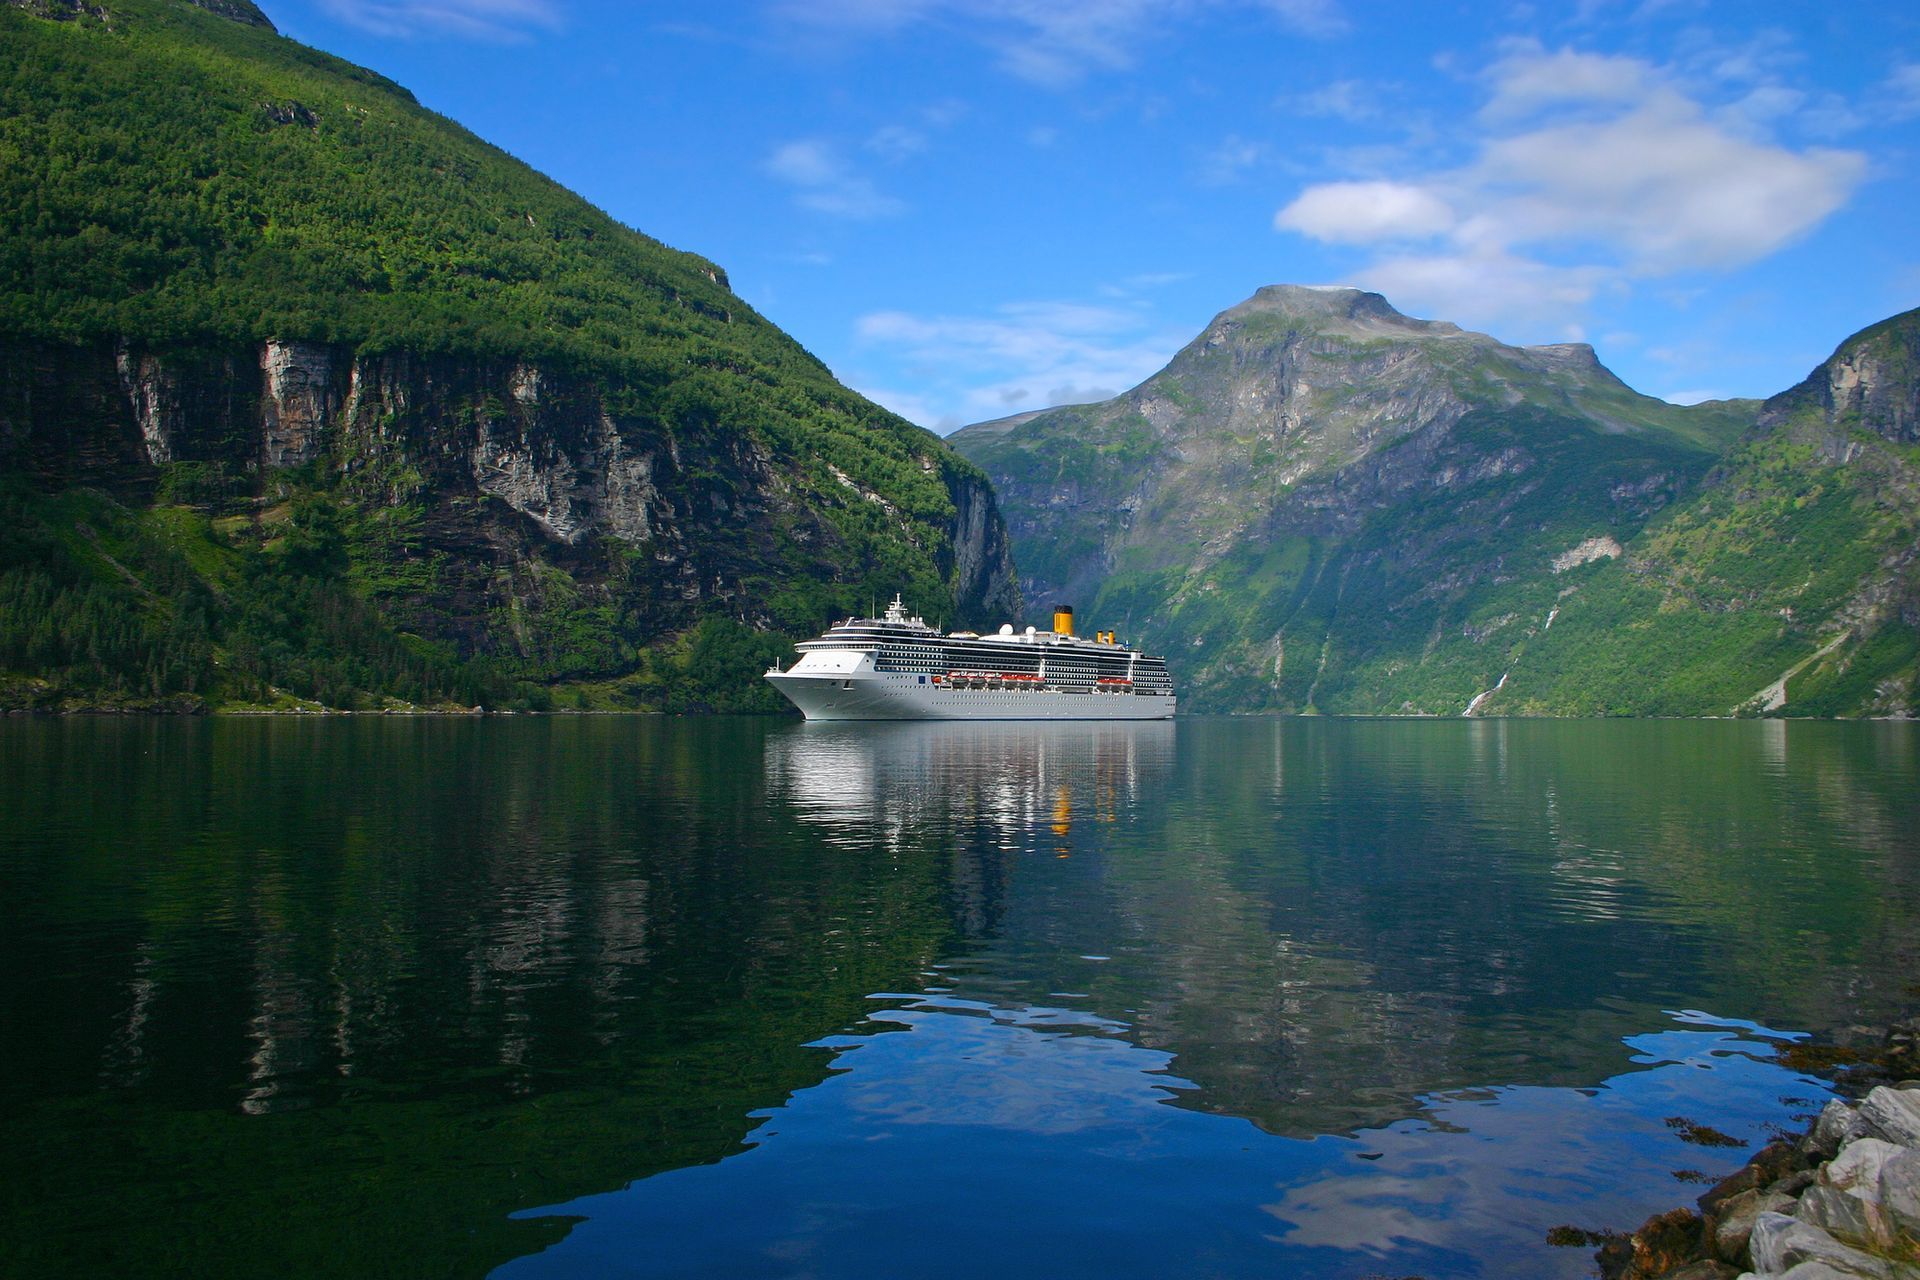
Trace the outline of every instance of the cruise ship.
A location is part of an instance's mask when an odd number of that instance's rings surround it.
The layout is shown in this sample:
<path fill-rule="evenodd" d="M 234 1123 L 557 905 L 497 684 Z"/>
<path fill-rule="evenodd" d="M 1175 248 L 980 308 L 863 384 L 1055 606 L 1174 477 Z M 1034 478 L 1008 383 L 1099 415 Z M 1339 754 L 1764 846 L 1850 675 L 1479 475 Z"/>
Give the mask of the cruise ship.
<path fill-rule="evenodd" d="M 1098 632 L 1093 640 L 1075 636 L 1071 607 L 1056 608 L 1052 631 L 1003 625 L 997 633 L 943 632 L 906 613 L 898 595 L 879 618 L 850 618 L 796 646 L 801 656 L 791 667 L 770 669 L 764 676 L 810 720 L 1158 720 L 1174 716 L 1176 699 L 1164 658 L 1143 654 L 1119 642 L 1112 632 Z"/>

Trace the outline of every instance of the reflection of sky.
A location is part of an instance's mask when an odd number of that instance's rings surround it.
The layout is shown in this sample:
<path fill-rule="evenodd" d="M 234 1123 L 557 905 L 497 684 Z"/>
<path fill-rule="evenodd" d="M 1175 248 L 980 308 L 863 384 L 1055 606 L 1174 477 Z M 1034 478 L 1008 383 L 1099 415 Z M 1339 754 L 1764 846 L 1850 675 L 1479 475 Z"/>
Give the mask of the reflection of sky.
<path fill-rule="evenodd" d="M 720 1163 L 661 1174 L 616 1192 L 527 1212 L 583 1218 L 560 1244 L 501 1269 L 505 1276 L 1136 1276 L 1236 1275 L 1342 1277 L 1416 1272 L 1429 1277 L 1588 1276 L 1591 1254 L 1543 1244 L 1552 1225 L 1625 1226 L 1698 1192 L 1659 1173 L 1688 1167 L 1718 1175 L 1740 1164 L 1744 1152 L 1684 1146 L 1663 1121 L 1711 1111 L 1717 1126 L 1750 1141 L 1822 1088 L 1752 1056 L 1767 1046 L 1697 1013 L 1629 1042 L 1632 1067 L 1593 1089 L 1513 1087 L 1428 1096 L 1423 1117 L 1347 1137 L 1279 1138 L 1241 1120 L 1160 1104 L 1192 1086 L 1169 1073 L 1169 1055 L 1134 1046 L 1115 1022 L 1063 1009 L 1004 1009 L 947 997 L 906 1000 L 875 1013 L 867 1031 L 821 1042 L 838 1052 L 834 1075 L 766 1114 L 750 1148 Z"/>

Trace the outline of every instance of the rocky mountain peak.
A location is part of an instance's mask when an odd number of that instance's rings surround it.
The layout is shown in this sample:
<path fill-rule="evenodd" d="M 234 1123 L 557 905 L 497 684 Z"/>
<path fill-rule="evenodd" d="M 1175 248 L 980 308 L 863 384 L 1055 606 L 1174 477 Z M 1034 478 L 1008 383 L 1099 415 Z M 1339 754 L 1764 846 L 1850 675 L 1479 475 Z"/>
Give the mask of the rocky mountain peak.
<path fill-rule="evenodd" d="M 1801 384 L 1768 401 L 1760 421 L 1763 428 L 1785 422 L 1810 407 L 1822 415 L 1828 423 L 1866 430 L 1895 442 L 1920 443 L 1920 312 L 1919 308 L 1896 316 L 1851 336 Z"/>
<path fill-rule="evenodd" d="M 1572 370 L 1604 370 L 1595 350 L 1591 345 L 1583 342 L 1544 344 L 1524 348 L 1529 352 L 1543 359 L 1550 364 Z"/>
<path fill-rule="evenodd" d="M 1214 328 L 1266 317 L 1296 320 L 1304 330 L 1360 337 L 1377 336 L 1451 336 L 1464 332 L 1455 324 L 1410 318 L 1393 307 L 1382 295 L 1348 286 L 1278 284 L 1261 287 L 1252 297 L 1217 316 Z"/>
<path fill-rule="evenodd" d="M 83 17 L 110 21 L 112 6 L 85 0 L 3 0 L 8 4 L 40 18 L 63 20 Z M 277 33 L 277 29 L 264 12 L 250 0 L 179 0 L 184 3 L 228 19 Z"/>
<path fill-rule="evenodd" d="M 189 4 L 220 16 L 248 25 L 261 27 L 271 31 L 277 31 L 273 23 L 260 8 L 249 0 L 184 0 Z"/>

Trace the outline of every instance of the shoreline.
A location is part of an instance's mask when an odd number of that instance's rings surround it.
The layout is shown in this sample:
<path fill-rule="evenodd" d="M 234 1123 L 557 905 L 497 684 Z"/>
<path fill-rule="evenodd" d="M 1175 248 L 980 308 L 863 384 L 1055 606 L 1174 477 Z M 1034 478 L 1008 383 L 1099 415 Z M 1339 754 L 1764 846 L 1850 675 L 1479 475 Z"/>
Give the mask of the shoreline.
<path fill-rule="evenodd" d="M 453 717 L 458 716 L 697 716 L 748 715 L 789 719 L 791 710 L 747 711 L 668 711 L 650 708 L 556 707 L 545 709 L 398 706 L 375 708 L 335 708 L 313 703 L 272 707 L 245 705 L 208 706 L 198 702 L 190 705 L 122 705 L 0 706 L 0 717 L 150 716 L 157 717 L 391 716 Z M 1920 721 L 1904 715 L 1850 717 L 1756 716 L 1580 716 L 1534 715 L 1468 716 L 1374 713 L 1227 712 L 1180 712 L 1175 719 L 1197 718 L 1408 721 L 1446 723 L 1470 719 L 1476 722 L 1695 722 L 1699 723 L 1764 722 L 1815 724 L 1912 724 Z"/>
<path fill-rule="evenodd" d="M 1908 1018 L 1883 1031 L 1878 1048 L 1856 1049 L 1836 1044 L 1793 1043 L 1775 1055 L 1784 1066 L 1830 1079 L 1837 1095 L 1798 1136 L 1778 1138 L 1688 1206 L 1653 1215 L 1631 1234 L 1558 1227 L 1559 1244 L 1600 1245 L 1594 1257 L 1603 1280 L 1920 1280 L 1920 1018 Z"/>

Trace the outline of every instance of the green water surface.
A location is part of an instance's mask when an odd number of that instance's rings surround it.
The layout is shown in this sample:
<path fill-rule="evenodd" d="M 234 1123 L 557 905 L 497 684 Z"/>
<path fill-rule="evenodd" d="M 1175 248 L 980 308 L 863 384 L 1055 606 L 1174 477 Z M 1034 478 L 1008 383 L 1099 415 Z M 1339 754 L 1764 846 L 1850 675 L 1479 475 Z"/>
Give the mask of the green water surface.
<path fill-rule="evenodd" d="M 1765 1048 L 1660 1050 L 1649 1040 L 1707 1023 L 1820 1033 L 1909 1009 L 1920 941 L 1920 731 L 1898 724 L 1201 720 L 1129 726 L 806 725 L 781 719 L 326 719 L 0 722 L 0 1270 L 17 1275 L 475 1275 L 531 1257 L 556 1274 L 926 1274 L 969 1271 L 968 1222 L 913 1233 L 929 1253 L 877 1267 L 834 1235 L 835 1215 L 898 1215 L 907 1182 L 1034 1245 L 1034 1274 L 1061 1273 L 1039 1241 L 1099 1231 L 1113 1203 L 1187 1203 L 1155 1270 L 1247 1274 L 1294 1274 L 1498 1275 L 1574 1261 L 1514 1262 L 1533 1226 L 1490 1246 L 1418 1230 L 1378 1242 L 1277 1227 L 1273 1203 L 1358 1204 L 1323 1162 L 1355 1142 L 1354 1178 L 1401 1159 L 1405 1185 L 1480 1105 L 1501 1159 L 1544 1158 L 1616 1100 L 1606 1186 L 1645 1162 L 1645 1191 L 1570 1190 L 1537 1213 L 1584 1222 L 1689 1199 L 1699 1188 L 1663 1181 L 1678 1161 L 1725 1169 L 1741 1156 L 1673 1149 L 1662 1112 L 1759 1134 L 1818 1101 L 1819 1087 L 1774 1067 L 1684 1071 L 1645 1101 L 1620 1082 L 1662 1080 L 1657 1061 L 1749 1062 Z M 924 1105 L 930 1144 L 892 1166 L 855 1159 L 880 1096 L 893 1120 Z M 738 1257 L 647 1219 L 702 1198 L 730 1206 Z M 942 1112 L 972 1081 L 1030 1080 L 1045 1108 Z M 1019 1169 L 1038 1158 L 1087 1176 L 1041 1212 Z M 979 1029 L 1019 1029 L 1031 1066 L 977 1066 Z M 1062 1138 L 1060 1115 L 1098 1111 L 1099 1149 Z M 1433 1183 L 1424 1200 L 1439 1221 L 1458 1198 Z M 962 1189 L 928 1166 L 966 1167 Z"/>

